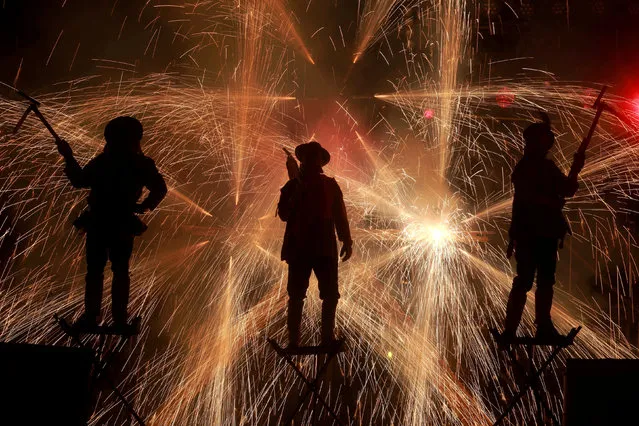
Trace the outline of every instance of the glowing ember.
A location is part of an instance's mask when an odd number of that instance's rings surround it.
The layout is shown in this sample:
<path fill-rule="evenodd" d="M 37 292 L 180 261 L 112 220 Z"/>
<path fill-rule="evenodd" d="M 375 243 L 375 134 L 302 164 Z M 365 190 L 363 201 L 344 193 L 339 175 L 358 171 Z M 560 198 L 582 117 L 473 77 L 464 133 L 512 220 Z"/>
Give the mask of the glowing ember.
<path fill-rule="evenodd" d="M 506 88 L 502 88 L 496 96 L 496 101 L 497 105 L 501 108 L 510 108 L 513 104 L 515 99 L 515 95 Z"/>

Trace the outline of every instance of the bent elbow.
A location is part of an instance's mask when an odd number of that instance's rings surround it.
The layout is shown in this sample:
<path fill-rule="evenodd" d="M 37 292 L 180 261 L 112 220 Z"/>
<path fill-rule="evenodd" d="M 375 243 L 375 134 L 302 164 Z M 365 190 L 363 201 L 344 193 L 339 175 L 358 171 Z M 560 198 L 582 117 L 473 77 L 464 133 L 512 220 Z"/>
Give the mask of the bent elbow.
<path fill-rule="evenodd" d="M 578 190 L 579 186 L 577 182 L 573 182 L 575 183 L 571 185 L 566 189 L 565 193 L 565 197 L 569 198 L 574 196 Z"/>
<path fill-rule="evenodd" d="M 86 188 L 87 186 L 83 179 L 80 178 L 76 176 L 68 176 L 69 180 L 71 184 L 74 188 L 79 189 Z"/>

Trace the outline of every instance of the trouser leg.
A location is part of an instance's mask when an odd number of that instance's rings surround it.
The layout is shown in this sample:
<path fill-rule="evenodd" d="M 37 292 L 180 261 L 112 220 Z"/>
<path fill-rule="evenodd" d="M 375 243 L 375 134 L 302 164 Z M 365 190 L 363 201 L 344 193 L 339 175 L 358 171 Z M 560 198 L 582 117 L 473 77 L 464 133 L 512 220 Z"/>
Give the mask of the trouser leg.
<path fill-rule="evenodd" d="M 537 265 L 538 265 L 537 274 L 537 287 L 535 295 L 535 304 L 536 324 L 544 326 L 552 324 L 551 315 L 551 311 L 554 291 L 553 288 L 555 281 L 555 277 L 557 258 L 557 239 L 544 239 L 538 241 L 536 249 Z"/>
<path fill-rule="evenodd" d="M 300 332 L 302 316 L 303 313 L 304 299 L 289 299 L 288 303 L 287 320 L 287 326 L 289 341 L 289 346 L 298 346 L 300 339 Z"/>
<path fill-rule="evenodd" d="M 338 300 L 337 299 L 333 300 L 323 300 L 322 303 L 321 333 L 321 339 L 323 344 L 331 343 L 334 339 L 334 331 L 335 327 L 336 311 Z"/>
<path fill-rule="evenodd" d="M 129 266 L 133 248 L 134 235 L 126 235 L 122 236 L 118 236 L 112 243 L 110 251 L 111 268 L 113 273 L 112 288 L 112 314 L 114 322 L 119 324 L 126 323 L 128 318 L 128 306 L 130 290 L 130 285 Z"/>
<path fill-rule="evenodd" d="M 514 278 L 512 288 L 508 298 L 505 325 L 505 332 L 514 334 L 521 320 L 527 299 L 527 293 L 532 287 L 534 279 L 535 269 L 535 264 L 534 253 L 530 244 L 526 242 L 521 242 L 517 241 L 515 256 L 517 264 L 517 276 Z"/>
<path fill-rule="evenodd" d="M 331 343 L 334 339 L 334 333 L 337 304 L 340 296 L 338 289 L 338 262 L 336 257 L 324 257 L 317 259 L 314 263 L 314 271 L 318 280 L 319 291 L 322 302 L 321 337 L 324 344 Z"/>
<path fill-rule="evenodd" d="M 287 290 L 289 296 L 288 305 L 287 326 L 290 346 L 295 346 L 299 345 L 301 324 L 304 302 L 309 284 L 310 275 L 312 270 L 312 266 L 306 259 L 302 259 L 289 262 Z"/>
<path fill-rule="evenodd" d="M 105 237 L 95 232 L 88 232 L 86 238 L 86 250 L 87 272 L 85 279 L 85 314 L 88 319 L 95 319 L 100 316 L 103 287 L 104 275 L 104 268 L 106 264 L 108 255 L 108 245 Z"/>

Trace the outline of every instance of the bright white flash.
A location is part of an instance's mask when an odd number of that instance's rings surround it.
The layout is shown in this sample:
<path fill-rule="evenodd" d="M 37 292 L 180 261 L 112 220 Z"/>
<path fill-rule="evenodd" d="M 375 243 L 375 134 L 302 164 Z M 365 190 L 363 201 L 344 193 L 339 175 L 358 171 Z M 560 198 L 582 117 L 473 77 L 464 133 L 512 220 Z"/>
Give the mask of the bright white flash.
<path fill-rule="evenodd" d="M 405 237 L 410 240 L 423 242 L 435 246 L 442 246 L 455 240 L 455 233 L 444 223 L 436 223 L 414 222 L 409 224 L 402 230 Z"/>

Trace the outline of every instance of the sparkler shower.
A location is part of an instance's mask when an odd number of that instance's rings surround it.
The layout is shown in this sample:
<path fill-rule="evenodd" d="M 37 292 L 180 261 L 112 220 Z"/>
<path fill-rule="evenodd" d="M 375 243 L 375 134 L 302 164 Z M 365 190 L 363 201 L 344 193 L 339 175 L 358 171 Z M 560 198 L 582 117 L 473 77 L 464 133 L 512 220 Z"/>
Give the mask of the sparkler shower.
<path fill-rule="evenodd" d="M 565 83 L 550 72 L 526 68 L 515 78 L 481 80 L 475 66 L 478 11 L 471 0 L 375 0 L 355 2 L 354 20 L 342 25 L 330 19 L 340 6 L 270 0 L 173 2 L 149 0 L 140 5 L 140 15 L 127 18 L 146 23 L 152 34 L 142 55 L 161 55 L 160 36 L 171 39 L 172 66 L 141 75 L 132 62 L 99 58 L 102 74 L 65 81 L 37 94 L 44 114 L 71 145 L 82 164 L 103 149 L 102 130 L 108 118 L 133 114 L 145 124 L 143 151 L 155 159 L 171 190 L 165 201 L 148 219 L 150 231 L 137 241 L 133 260 L 130 311 L 143 316 L 143 332 L 121 360 L 121 385 L 150 425 L 276 425 L 300 391 L 291 373 L 267 346 L 266 337 L 285 340 L 286 268 L 278 256 L 284 227 L 274 215 L 279 189 L 287 180 L 283 150 L 314 138 L 328 148 L 334 158 L 326 170 L 342 186 L 355 242 L 355 257 L 340 266 L 340 301 L 336 325 L 348 348 L 322 390 L 352 424 L 392 425 L 456 424 L 490 425 L 513 389 L 506 378 L 509 374 L 487 330 L 502 322 L 513 271 L 505 256 L 512 195 L 509 173 L 523 150 L 522 130 L 542 108 L 552 116 L 557 138 L 553 158 L 565 172 L 593 117 L 599 83 Z M 77 315 L 81 310 L 84 286 L 83 239 L 70 225 L 84 206 L 85 193 L 68 185 L 51 138 L 39 121 L 29 117 L 17 135 L 5 134 L 0 142 L 0 190 L 2 231 L 0 242 L 12 247 L 0 266 L 0 335 L 3 341 L 64 344 L 66 340 L 52 324 L 52 314 Z M 637 196 L 639 153 L 632 113 L 626 121 L 604 113 L 580 178 L 580 191 L 565 206 L 573 231 L 560 255 L 554 319 L 562 333 L 577 325 L 585 326 L 566 356 L 585 358 L 637 356 L 616 325 L 629 315 L 616 300 L 599 307 L 578 284 L 594 277 L 596 285 L 627 286 L 637 274 L 635 237 L 619 220 Z M 90 424 L 126 424 L 127 418 L 114 397 L 105 391 Z M 306 340 L 317 335 L 320 304 L 316 290 L 311 290 L 302 329 Z M 10 129 L 25 111 L 22 102 L 1 98 L 2 125 Z M 552 409 L 561 413 L 560 376 L 555 370 L 544 378 Z M 384 89 L 364 95 L 354 89 L 369 79 L 360 68 L 372 63 Z M 534 422 L 534 406 L 515 411 L 513 421 Z M 607 101 L 621 110 L 631 109 L 631 100 L 608 95 Z M 325 61 L 331 55 L 344 59 L 342 74 Z M 328 88 L 324 97 L 306 96 L 312 85 Z M 525 312 L 523 328 L 530 333 L 533 321 L 532 309 Z M 314 17 L 314 27 L 302 25 L 315 10 L 328 10 Z M 313 412 L 308 409 L 304 421 L 311 424 Z M 73 45 L 70 56 L 83 55 Z M 50 55 L 63 47 L 57 42 Z"/>

